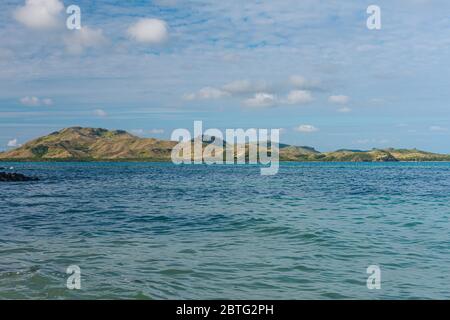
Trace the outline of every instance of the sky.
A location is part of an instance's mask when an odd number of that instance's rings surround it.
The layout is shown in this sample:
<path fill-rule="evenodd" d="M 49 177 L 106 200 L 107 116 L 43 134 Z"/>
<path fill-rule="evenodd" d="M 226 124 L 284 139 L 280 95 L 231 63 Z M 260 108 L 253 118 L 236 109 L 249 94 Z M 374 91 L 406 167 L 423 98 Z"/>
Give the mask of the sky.
<path fill-rule="evenodd" d="M 0 5 L 0 150 L 8 150 L 35 138 L 66 127 L 77 126 L 126 130 L 138 136 L 169 139 L 174 128 L 186 128 L 192 131 L 194 120 L 202 120 L 204 128 L 281 128 L 281 143 L 312 146 L 323 152 L 344 148 L 367 150 L 373 148 L 415 148 L 450 154 L 450 2 L 442 0 L 337 1 L 305 0 L 252 1 L 238 0 L 217 1 L 211 0 L 100 1 L 80 0 L 1 0 Z M 66 9 L 71 5 L 79 6 L 81 13 L 81 29 L 68 30 Z M 368 5 L 380 7 L 381 29 L 367 28 Z"/>

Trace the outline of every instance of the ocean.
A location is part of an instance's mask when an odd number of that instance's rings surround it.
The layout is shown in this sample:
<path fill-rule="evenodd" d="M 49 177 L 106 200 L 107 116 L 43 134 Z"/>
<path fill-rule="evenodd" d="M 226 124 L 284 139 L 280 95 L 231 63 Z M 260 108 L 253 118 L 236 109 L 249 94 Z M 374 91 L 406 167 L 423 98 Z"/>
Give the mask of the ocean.
<path fill-rule="evenodd" d="M 36 182 L 0 183 L 0 299 L 356 299 L 450 299 L 450 163 L 290 163 L 284 162 L 276 176 L 261 176 L 259 166 L 243 165 L 174 165 L 170 163 L 0 163 L 2 167 L 13 167 L 17 172 L 40 177 Z M 381 288 L 369 290 L 367 286 L 367 267 L 377 265 L 381 271 Z M 80 268 L 81 289 L 69 290 L 66 285 L 69 275 L 65 270 L 73 264 Z"/>

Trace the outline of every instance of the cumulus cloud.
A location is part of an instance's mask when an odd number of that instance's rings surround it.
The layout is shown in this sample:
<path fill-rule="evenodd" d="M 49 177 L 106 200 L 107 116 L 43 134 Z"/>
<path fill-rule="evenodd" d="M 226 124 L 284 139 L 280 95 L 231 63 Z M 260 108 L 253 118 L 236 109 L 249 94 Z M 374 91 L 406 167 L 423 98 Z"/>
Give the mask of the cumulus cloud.
<path fill-rule="evenodd" d="M 347 107 L 341 107 L 343 108 L 339 108 L 337 111 L 341 113 L 348 113 L 352 111 L 351 108 Z"/>
<path fill-rule="evenodd" d="M 134 40 L 138 42 L 152 44 L 157 44 L 162 43 L 168 39 L 168 28 L 166 22 L 162 20 L 156 19 L 152 19 L 144 18 L 146 19 L 141 19 L 132 25 L 128 29 L 128 35 Z"/>
<path fill-rule="evenodd" d="M 81 28 L 82 29 L 72 31 L 69 36 L 65 38 L 66 49 L 69 53 L 78 54 L 82 53 L 85 49 L 90 48 L 97 47 L 105 44 L 107 41 L 103 34 L 103 31 L 100 29 L 92 29 L 86 26 Z"/>
<path fill-rule="evenodd" d="M 15 10 L 13 15 L 16 20 L 21 23 L 27 27 L 34 29 L 48 29 L 57 26 L 59 21 L 58 17 L 64 8 L 64 6 L 62 2 L 58 0 L 26 0 L 25 5 Z"/>
<path fill-rule="evenodd" d="M 20 99 L 20 103 L 26 106 L 49 106 L 53 104 L 53 103 L 52 99 L 48 98 L 41 98 L 43 99 L 33 96 L 25 96 Z"/>
<path fill-rule="evenodd" d="M 18 140 L 15 138 L 16 139 L 9 140 L 7 144 L 8 147 L 17 147 L 21 145 L 18 144 Z"/>
<path fill-rule="evenodd" d="M 293 90 L 288 93 L 285 98 L 279 98 L 274 94 L 258 89 L 265 88 L 266 84 L 262 82 L 252 82 L 248 80 L 237 80 L 224 85 L 220 89 L 212 87 L 205 87 L 194 93 L 188 93 L 183 96 L 183 99 L 190 101 L 195 100 L 218 99 L 226 97 L 238 97 L 249 93 L 253 93 L 253 95 L 243 100 L 242 105 L 249 107 L 271 107 L 277 105 L 286 105 L 303 104 L 311 102 L 314 100 L 310 91 L 306 90 Z"/>
<path fill-rule="evenodd" d="M 314 99 L 311 91 L 296 89 L 288 92 L 285 97 L 278 98 L 276 94 L 267 91 L 268 85 L 263 81 L 253 81 L 246 79 L 242 79 L 227 83 L 219 88 L 209 87 L 205 87 L 196 92 L 183 95 L 183 99 L 188 101 L 204 99 L 217 99 L 227 97 L 240 97 L 245 96 L 245 99 L 241 101 L 243 106 L 252 107 L 267 107 L 287 105 L 305 104 L 313 101 Z M 292 79 L 296 80 L 298 85 L 306 83 L 307 82 L 295 77 Z"/>
<path fill-rule="evenodd" d="M 292 105 L 305 104 L 314 101 L 314 100 L 311 90 L 297 89 L 292 90 L 282 97 L 278 97 L 275 93 L 271 93 L 267 90 L 268 86 L 266 82 L 262 81 L 253 81 L 246 79 L 242 79 L 227 83 L 219 88 L 211 87 L 205 87 L 196 92 L 184 94 L 183 99 L 188 101 L 204 99 L 218 99 L 226 97 L 235 97 L 239 98 L 246 97 L 242 102 L 242 106 L 253 107 L 267 107 L 287 105 Z M 307 83 L 311 83 L 298 76 L 293 76 L 293 81 L 299 85 L 303 85 Z"/>
<path fill-rule="evenodd" d="M 151 134 L 162 134 L 164 133 L 164 129 L 161 129 L 156 128 L 152 129 L 148 132 Z"/>
<path fill-rule="evenodd" d="M 300 125 L 294 129 L 295 131 L 305 133 L 311 133 L 319 131 L 320 130 L 316 127 L 312 125 L 308 124 L 303 124 L 301 125 Z"/>
<path fill-rule="evenodd" d="M 313 101 L 313 96 L 312 98 L 311 92 L 304 90 L 294 90 L 288 93 L 285 103 L 290 104 L 304 104 Z"/>
<path fill-rule="evenodd" d="M 349 102 L 350 98 L 348 96 L 344 95 L 333 95 L 329 97 L 328 100 L 330 103 L 341 104 L 345 104 Z"/>
<path fill-rule="evenodd" d="M 270 107 L 275 105 L 277 99 L 275 95 L 267 93 L 262 92 L 258 93 L 257 93 L 251 98 L 244 100 L 243 104 L 248 107 Z"/>
<path fill-rule="evenodd" d="M 95 109 L 93 112 L 94 115 L 98 117 L 106 117 L 107 115 L 107 113 L 102 109 Z"/>
<path fill-rule="evenodd" d="M 266 84 L 262 81 L 258 82 L 253 82 L 249 80 L 237 80 L 228 83 L 224 85 L 220 88 L 209 87 L 205 87 L 199 90 L 198 92 L 185 94 L 183 97 L 184 100 L 207 99 L 216 99 L 233 96 L 240 96 L 251 93 L 258 92 L 262 92 L 266 88 Z"/>

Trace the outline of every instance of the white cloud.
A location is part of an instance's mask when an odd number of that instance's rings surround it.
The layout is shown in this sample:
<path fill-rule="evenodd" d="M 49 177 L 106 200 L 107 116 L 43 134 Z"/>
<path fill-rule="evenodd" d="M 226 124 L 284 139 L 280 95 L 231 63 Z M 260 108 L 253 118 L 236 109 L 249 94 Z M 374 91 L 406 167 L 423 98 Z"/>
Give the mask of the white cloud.
<path fill-rule="evenodd" d="M 228 92 L 231 94 L 240 94 L 253 92 L 258 91 L 263 91 L 267 87 L 265 83 L 263 82 L 254 82 L 254 83 L 249 80 L 238 80 L 225 84 L 222 88 L 223 90 Z"/>
<path fill-rule="evenodd" d="M 156 129 L 152 129 L 148 132 L 150 133 L 153 134 L 162 134 L 164 133 L 164 129 L 160 129 L 154 128 Z"/>
<path fill-rule="evenodd" d="M 244 100 L 244 105 L 250 107 L 270 107 L 274 105 L 275 105 L 277 99 L 275 95 L 267 93 L 262 92 L 254 94 L 254 97 Z"/>
<path fill-rule="evenodd" d="M 141 19 L 132 25 L 128 29 L 128 34 L 133 40 L 144 43 L 154 44 L 158 44 L 163 42 L 167 40 L 168 36 L 168 31 L 167 24 L 163 20 L 155 19 Z"/>
<path fill-rule="evenodd" d="M 201 89 L 196 93 L 189 93 L 184 95 L 183 98 L 185 100 L 191 100 L 200 99 L 204 100 L 211 99 L 217 99 L 225 97 L 230 95 L 229 93 L 223 90 L 211 87 L 205 87 Z"/>
<path fill-rule="evenodd" d="M 341 104 L 345 104 L 349 102 L 349 97 L 344 95 L 333 95 L 329 97 L 328 100 L 330 103 Z"/>
<path fill-rule="evenodd" d="M 300 125 L 293 130 L 304 133 L 311 133 L 319 131 L 320 130 L 316 127 L 312 125 L 307 124 L 304 124 Z"/>
<path fill-rule="evenodd" d="M 17 21 L 30 28 L 37 29 L 45 29 L 52 28 L 58 25 L 58 16 L 64 8 L 64 6 L 62 2 L 58 0 L 26 0 L 25 5 L 19 8 L 14 11 L 14 17 Z"/>
<path fill-rule="evenodd" d="M 288 104 L 304 104 L 313 101 L 313 96 L 312 98 L 311 92 L 304 90 L 294 90 L 290 92 L 289 93 L 285 102 Z"/>
<path fill-rule="evenodd" d="M 308 103 L 314 100 L 310 90 L 291 90 L 284 99 L 278 99 L 276 95 L 269 93 L 264 89 L 268 88 L 267 84 L 263 81 L 252 81 L 245 79 L 243 80 L 238 80 L 227 83 L 220 88 L 210 87 L 205 87 L 196 92 L 184 94 L 183 99 L 188 101 L 204 99 L 218 99 L 226 97 L 238 97 L 247 94 L 253 94 L 253 96 L 248 98 L 243 101 L 243 105 L 251 107 L 267 107 L 285 104 L 303 104 Z"/>
<path fill-rule="evenodd" d="M 93 112 L 95 116 L 102 117 L 106 117 L 107 115 L 107 114 L 104 110 L 100 109 L 95 109 Z"/>
<path fill-rule="evenodd" d="M 210 99 L 216 99 L 233 96 L 234 95 L 241 95 L 249 93 L 258 92 L 262 91 L 266 88 L 266 84 L 263 82 L 252 82 L 249 80 L 237 80 L 231 82 L 224 85 L 220 88 L 209 87 L 205 87 L 201 89 L 195 93 L 188 93 L 183 96 L 183 100 Z"/>
<path fill-rule="evenodd" d="M 20 100 L 21 104 L 22 104 L 26 106 L 49 106 L 53 104 L 53 103 L 52 99 L 48 98 L 43 98 L 43 99 L 33 96 L 25 96 L 27 97 L 22 97 Z"/>
<path fill-rule="evenodd" d="M 434 126 L 430 126 L 429 129 L 430 131 L 437 132 L 443 132 L 448 131 L 448 129 L 444 127 L 433 125 Z"/>
<path fill-rule="evenodd" d="M 9 141 L 8 140 L 7 146 L 10 147 L 17 147 L 21 145 L 18 144 L 18 140 L 17 139 L 13 139 Z"/>
<path fill-rule="evenodd" d="M 337 110 L 337 111 L 341 113 L 348 113 L 352 111 L 352 109 L 348 107 L 343 107 Z"/>
<path fill-rule="evenodd" d="M 200 99 L 216 99 L 221 98 L 230 94 L 222 90 L 211 87 L 206 87 L 201 89 L 200 89 L 197 95 Z"/>
<path fill-rule="evenodd" d="M 82 53 L 85 49 L 99 46 L 104 45 L 107 41 L 103 34 L 103 31 L 100 29 L 92 29 L 86 26 L 81 28 L 82 29 L 72 31 L 70 35 L 67 37 L 65 39 L 66 48 L 69 53 L 78 54 Z"/>

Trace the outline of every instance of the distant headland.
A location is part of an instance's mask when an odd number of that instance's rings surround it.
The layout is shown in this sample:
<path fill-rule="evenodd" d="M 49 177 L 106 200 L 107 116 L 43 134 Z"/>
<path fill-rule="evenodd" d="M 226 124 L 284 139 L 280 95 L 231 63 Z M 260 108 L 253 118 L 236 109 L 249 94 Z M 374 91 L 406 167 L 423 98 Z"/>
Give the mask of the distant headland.
<path fill-rule="evenodd" d="M 109 130 L 98 128 L 69 127 L 30 141 L 15 149 L 0 153 L 0 161 L 133 161 L 166 162 L 171 161 L 171 150 L 178 142 L 148 138 L 141 138 L 122 130 Z M 412 149 L 374 149 L 365 151 L 361 150 L 351 150 L 343 149 L 332 152 L 320 152 L 311 147 L 280 144 L 279 149 L 280 161 L 315 162 L 319 161 L 330 162 L 384 162 L 407 161 L 450 161 L 450 155 L 433 153 Z"/>

